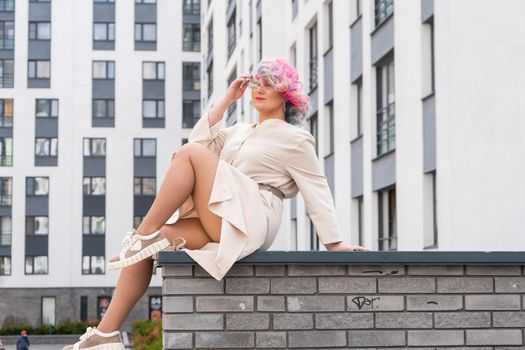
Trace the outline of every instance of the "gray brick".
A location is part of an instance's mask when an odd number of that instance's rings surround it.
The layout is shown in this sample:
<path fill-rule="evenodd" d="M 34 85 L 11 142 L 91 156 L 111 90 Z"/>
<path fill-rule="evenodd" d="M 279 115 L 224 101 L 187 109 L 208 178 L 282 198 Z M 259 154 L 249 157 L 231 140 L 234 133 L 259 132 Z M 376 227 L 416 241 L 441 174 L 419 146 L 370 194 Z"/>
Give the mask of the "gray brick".
<path fill-rule="evenodd" d="M 242 313 L 238 314 L 226 314 L 226 329 L 231 330 L 247 330 L 251 329 L 256 330 L 265 329 L 269 329 L 270 319 L 269 314 L 253 313 Z"/>
<path fill-rule="evenodd" d="M 408 345 L 422 346 L 441 345 L 464 345 L 464 334 L 463 330 L 416 330 L 412 331 L 407 331 L 408 339 Z"/>
<path fill-rule="evenodd" d="M 463 295 L 407 295 L 407 310 L 412 311 L 417 311 L 450 310 L 450 311 L 461 310 L 463 309 Z"/>
<path fill-rule="evenodd" d="M 437 328 L 489 328 L 491 325 L 490 316 L 490 312 L 443 312 L 439 313 L 434 313 L 435 323 L 434 327 Z"/>
<path fill-rule="evenodd" d="M 376 278 L 356 277 L 319 277 L 319 293 L 376 293 Z"/>
<path fill-rule="evenodd" d="M 282 348 L 286 347 L 286 332 L 256 332 L 256 348 Z"/>
<path fill-rule="evenodd" d="M 374 328 L 374 317 L 373 313 L 320 313 L 315 315 L 316 319 L 316 329 L 349 329 L 370 328 Z"/>
<path fill-rule="evenodd" d="M 317 276 L 340 275 L 346 275 L 346 265 L 288 265 L 288 276 Z"/>
<path fill-rule="evenodd" d="M 521 311 L 516 312 L 493 312 L 493 327 L 525 327 L 525 312 Z"/>
<path fill-rule="evenodd" d="M 435 293 L 435 282 L 434 278 L 430 277 L 386 277 L 378 279 L 378 283 L 379 293 Z"/>
<path fill-rule="evenodd" d="M 287 296 L 287 310 L 291 312 L 298 312 L 321 311 L 344 311 L 345 307 L 344 302 L 344 296 L 324 296 L 320 295 L 318 296 Z"/>
<path fill-rule="evenodd" d="M 181 265 L 177 266 L 170 266 L 162 267 L 162 275 L 163 277 L 184 276 L 192 276 L 193 270 L 193 266 L 191 265 Z"/>
<path fill-rule="evenodd" d="M 393 331 L 385 330 L 359 330 L 351 331 L 347 331 L 348 337 L 348 344 L 350 347 L 357 346 L 362 346 L 366 347 L 371 346 L 406 346 L 405 331 L 397 330 Z"/>
<path fill-rule="evenodd" d="M 364 312 L 373 311 L 400 311 L 405 309 L 404 302 L 404 296 L 400 295 L 398 296 L 390 295 L 347 295 L 347 299 L 348 311 L 366 311 Z"/>
<path fill-rule="evenodd" d="M 345 331 L 288 331 L 289 347 L 293 347 L 315 348 L 325 347 L 332 346 L 346 346 L 346 336 Z"/>
<path fill-rule="evenodd" d="M 254 311 L 254 296 L 206 296 L 200 297 L 196 297 L 196 308 L 198 312 L 203 311 L 211 311 L 234 312 L 242 311 L 247 312 Z"/>
<path fill-rule="evenodd" d="M 312 294 L 316 292 L 316 278 L 312 277 L 277 277 L 271 279 L 271 294 Z"/>
<path fill-rule="evenodd" d="M 517 266 L 507 265 L 504 266 L 500 265 L 466 265 L 466 274 L 469 275 L 521 275 L 521 266 L 515 265 Z"/>
<path fill-rule="evenodd" d="M 253 276 L 254 272 L 254 265 L 234 264 L 228 271 L 224 277 L 241 276 Z M 194 266 L 194 275 L 197 277 L 208 277 L 212 278 L 210 274 L 199 265 Z"/>
<path fill-rule="evenodd" d="M 196 348 L 211 348 L 215 349 L 220 348 L 252 348 L 254 345 L 254 332 L 238 332 L 230 331 L 224 332 L 195 332 L 195 342 Z"/>
<path fill-rule="evenodd" d="M 464 269 L 463 265 L 408 265 L 407 268 L 407 274 L 410 275 L 463 275 Z"/>
<path fill-rule="evenodd" d="M 168 278 L 163 280 L 162 288 L 163 290 L 163 295 L 184 294 L 223 294 L 224 290 L 224 280 L 218 281 L 212 278 L 211 279 L 205 278 Z"/>
<path fill-rule="evenodd" d="M 388 276 L 405 275 L 405 265 L 348 265 L 348 274 L 351 275 L 372 276 L 379 275 Z"/>
<path fill-rule="evenodd" d="M 166 313 L 185 313 L 194 311 L 193 304 L 193 296 L 164 296 L 162 303 L 162 311 Z"/>
<path fill-rule="evenodd" d="M 448 278 L 445 277 L 441 278 L 437 278 L 437 293 L 482 293 L 493 292 L 493 279 L 489 277 L 452 277 Z"/>
<path fill-rule="evenodd" d="M 231 294 L 265 294 L 269 293 L 270 289 L 270 282 L 268 278 L 259 278 L 255 277 L 253 278 L 230 278 L 226 280 L 226 293 Z"/>
<path fill-rule="evenodd" d="M 520 295 L 465 295 L 465 309 L 468 310 L 519 310 L 521 306 L 520 303 Z"/>
<path fill-rule="evenodd" d="M 466 330 L 466 339 L 467 345 L 522 345 L 523 341 L 522 330 L 488 329 L 484 329 L 482 330 Z"/>
<path fill-rule="evenodd" d="M 256 276 L 284 276 L 285 274 L 285 265 L 256 265 L 255 268 L 255 272 Z"/>
<path fill-rule="evenodd" d="M 375 315 L 375 327 L 378 328 L 432 328 L 432 313 L 428 312 L 377 312 Z"/>
<path fill-rule="evenodd" d="M 273 329 L 313 329 L 313 314 L 295 313 L 287 313 L 279 314 L 275 313 L 277 314 L 273 314 Z"/>
<path fill-rule="evenodd" d="M 201 314 L 163 314 L 163 324 L 165 329 L 174 330 L 223 330 L 223 314 L 207 314 L 203 313 Z"/>
<path fill-rule="evenodd" d="M 525 293 L 525 277 L 495 277 L 495 291 L 498 293 Z"/>
<path fill-rule="evenodd" d="M 257 296 L 257 310 L 260 311 L 285 311 L 285 297 L 283 296 Z"/>
<path fill-rule="evenodd" d="M 193 349 L 192 338 L 192 333 L 170 332 L 163 332 L 163 348 L 167 350 L 172 349 Z"/>

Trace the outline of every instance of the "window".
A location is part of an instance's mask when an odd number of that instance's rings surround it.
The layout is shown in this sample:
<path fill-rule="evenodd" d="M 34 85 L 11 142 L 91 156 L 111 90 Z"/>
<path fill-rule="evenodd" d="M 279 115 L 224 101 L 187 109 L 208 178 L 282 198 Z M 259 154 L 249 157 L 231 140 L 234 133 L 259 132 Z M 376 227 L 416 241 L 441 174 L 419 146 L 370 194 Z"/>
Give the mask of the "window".
<path fill-rule="evenodd" d="M 232 116 L 232 115 L 236 109 L 237 105 L 237 102 L 235 101 L 229 105 L 227 111 L 228 117 Z M 235 79 L 237 75 L 237 72 L 236 68 L 235 68 L 228 77 L 227 82 L 227 86 L 231 86 L 230 85 Z"/>
<path fill-rule="evenodd" d="M 94 3 L 113 3 L 116 1 L 114 0 L 94 0 Z"/>
<path fill-rule="evenodd" d="M 376 27 L 378 26 L 386 20 L 393 12 L 393 0 L 375 0 L 375 23 Z"/>
<path fill-rule="evenodd" d="M 0 60 L 0 88 L 10 88 L 14 87 L 14 61 L 12 60 Z"/>
<path fill-rule="evenodd" d="M 137 157 L 152 157 L 156 156 L 156 140 L 154 139 L 134 139 L 134 156 Z"/>
<path fill-rule="evenodd" d="M 93 79 L 115 79 L 115 66 L 114 61 L 93 61 Z"/>
<path fill-rule="evenodd" d="M 262 58 L 262 47 L 263 43 L 262 38 L 262 18 L 258 18 L 260 19 L 257 22 L 257 42 L 258 56 L 258 60 L 261 60 Z"/>
<path fill-rule="evenodd" d="M 334 113 L 333 100 L 326 106 L 325 112 L 326 110 L 325 123 L 326 127 L 324 128 L 325 132 L 324 134 L 325 144 L 325 156 L 329 156 L 335 152 L 334 137 L 335 139 L 334 130 Z"/>
<path fill-rule="evenodd" d="M 212 51 L 213 47 L 213 20 L 210 20 L 210 22 L 207 28 L 208 36 L 208 53 L 209 55 Z"/>
<path fill-rule="evenodd" d="M 393 189 L 381 191 L 378 192 L 378 206 L 379 214 L 378 212 L 379 226 L 378 224 L 379 231 L 378 244 L 379 250 L 397 250 L 397 230 L 396 207 L 396 191 L 394 187 Z"/>
<path fill-rule="evenodd" d="M 138 4 L 156 4 L 156 0 L 135 0 L 135 3 Z"/>
<path fill-rule="evenodd" d="M 362 0 L 356 0 L 356 18 L 362 15 Z"/>
<path fill-rule="evenodd" d="M 146 80 L 164 80 L 165 78 L 165 66 L 164 62 L 143 62 L 143 79 Z"/>
<path fill-rule="evenodd" d="M 25 229 L 26 235 L 49 235 L 49 216 L 26 216 Z"/>
<path fill-rule="evenodd" d="M 0 166 L 12 166 L 13 164 L 13 138 L 11 137 L 0 137 Z"/>
<path fill-rule="evenodd" d="M 154 23 L 136 23 L 135 26 L 135 41 L 150 42 L 155 42 L 156 40 L 156 24 Z"/>
<path fill-rule="evenodd" d="M 15 0 L 0 0 L 0 12 L 14 12 Z"/>
<path fill-rule="evenodd" d="M 134 216 L 133 221 L 133 227 L 135 228 L 139 227 L 144 217 L 145 216 Z"/>
<path fill-rule="evenodd" d="M 315 149 L 317 156 L 318 154 L 318 122 L 317 113 L 316 113 L 310 117 L 309 120 L 309 124 L 310 132 L 314 138 L 315 142 Z"/>
<path fill-rule="evenodd" d="M 183 26 L 183 51 L 200 51 L 200 24 L 196 24 L 184 23 Z"/>
<path fill-rule="evenodd" d="M 212 60 L 207 70 L 208 89 L 207 94 L 209 96 L 207 96 L 209 99 L 213 91 L 213 81 L 214 83 L 213 76 L 213 60 Z"/>
<path fill-rule="evenodd" d="M 236 46 L 236 11 L 235 9 L 227 25 L 228 41 L 228 57 L 230 57 Z"/>
<path fill-rule="evenodd" d="M 88 296 L 81 296 L 80 299 L 80 321 L 87 321 L 88 317 Z"/>
<path fill-rule="evenodd" d="M 93 100 L 93 117 L 96 118 L 114 118 L 114 99 L 97 99 Z"/>
<path fill-rule="evenodd" d="M 84 177 L 83 180 L 83 194 L 86 195 L 105 195 L 106 191 L 106 178 L 104 177 Z"/>
<path fill-rule="evenodd" d="M 14 48 L 14 22 L 12 21 L 4 21 L 0 22 L 0 49 L 7 50 L 13 50 Z"/>
<path fill-rule="evenodd" d="M 183 90 L 187 90 L 200 91 L 200 62 L 183 62 Z"/>
<path fill-rule="evenodd" d="M 199 100 L 183 100 L 183 123 L 182 128 L 193 128 L 197 121 L 199 120 L 201 111 L 200 110 L 200 104 Z"/>
<path fill-rule="evenodd" d="M 93 40 L 96 41 L 114 41 L 115 39 L 115 23 L 113 22 L 107 22 L 99 23 L 95 22 L 93 25 Z"/>
<path fill-rule="evenodd" d="M 314 225 L 309 215 L 307 215 L 308 221 L 309 221 L 310 239 L 310 246 L 311 250 L 319 250 L 319 238 Z"/>
<path fill-rule="evenodd" d="M 46 79 L 50 78 L 50 61 L 48 60 L 29 60 L 28 63 L 28 76 L 29 78 L 38 79 Z"/>
<path fill-rule="evenodd" d="M 317 88 L 318 80 L 318 70 L 317 37 L 317 24 L 314 24 L 309 30 L 309 87 L 310 91 L 311 91 Z"/>
<path fill-rule="evenodd" d="M 13 125 L 13 99 L 0 99 L 0 127 L 12 127 Z"/>
<path fill-rule="evenodd" d="M 423 46 L 424 50 L 422 63 L 424 80 L 423 81 L 423 96 L 425 97 L 434 93 L 435 91 L 435 64 L 434 41 L 434 22 L 432 16 L 423 26 Z"/>
<path fill-rule="evenodd" d="M 358 204 L 358 245 L 363 246 L 364 244 L 364 230 L 363 226 L 364 222 L 364 213 L 363 200 L 363 196 L 359 196 L 361 197 L 357 198 Z"/>
<path fill-rule="evenodd" d="M 156 193 L 156 178 L 152 177 L 135 177 L 134 180 L 134 195 L 153 195 L 153 197 Z"/>
<path fill-rule="evenodd" d="M 58 138 L 54 137 L 46 137 L 44 138 L 36 138 L 35 141 L 35 155 L 38 156 L 57 156 L 58 154 Z"/>
<path fill-rule="evenodd" d="M 26 256 L 25 259 L 25 274 L 48 274 L 48 256 Z"/>
<path fill-rule="evenodd" d="M 49 177 L 26 177 L 26 196 L 45 196 L 49 195 Z"/>
<path fill-rule="evenodd" d="M 12 228 L 12 220 L 11 216 L 0 216 L 0 246 L 11 246 Z"/>
<path fill-rule="evenodd" d="M 327 50 L 333 46 L 333 0 L 327 4 L 327 16 L 328 18 L 327 23 L 328 29 L 327 27 L 328 37 Z"/>
<path fill-rule="evenodd" d="M 11 206 L 12 204 L 12 177 L 0 177 L 0 206 Z"/>
<path fill-rule="evenodd" d="M 298 4 L 299 0 L 291 0 L 292 10 L 292 20 L 296 18 L 298 11 Z"/>
<path fill-rule="evenodd" d="M 84 216 L 83 219 L 83 234 L 105 234 L 105 217 L 103 216 Z"/>
<path fill-rule="evenodd" d="M 164 118 L 165 116 L 165 105 L 164 100 L 143 100 L 143 118 Z"/>
<path fill-rule="evenodd" d="M 42 297 L 42 324 L 49 325 L 55 325 L 55 297 Z"/>
<path fill-rule="evenodd" d="M 84 138 L 83 153 L 84 156 L 105 156 L 106 154 L 106 139 L 104 138 Z"/>
<path fill-rule="evenodd" d="M 51 27 L 50 22 L 29 22 L 29 39 L 32 40 L 50 40 L 51 36 Z"/>
<path fill-rule="evenodd" d="M 424 180 L 423 212 L 424 232 L 423 249 L 438 248 L 438 229 L 437 212 L 436 169 L 434 171 L 424 174 Z"/>
<path fill-rule="evenodd" d="M 353 86 L 355 94 L 353 96 L 354 105 L 353 114 L 354 118 L 351 126 L 352 128 L 352 138 L 356 138 L 362 135 L 362 81 L 360 78 Z"/>
<path fill-rule="evenodd" d="M 200 15 L 200 0 L 184 0 L 183 5 L 183 14 L 190 15 Z"/>
<path fill-rule="evenodd" d="M 11 257 L 7 256 L 0 256 L 0 275 L 11 275 Z"/>
<path fill-rule="evenodd" d="M 54 117 L 54 118 L 58 117 L 58 100 L 56 99 L 37 99 L 36 102 L 36 117 Z"/>
<path fill-rule="evenodd" d="M 105 257 L 103 256 L 83 256 L 82 259 L 82 274 L 104 274 L 105 270 Z"/>
<path fill-rule="evenodd" d="M 377 67 L 377 71 L 376 75 L 377 81 L 377 154 L 380 155 L 389 151 L 395 148 L 395 113 L 394 68 L 394 62 L 391 57 L 387 62 L 382 65 Z"/>

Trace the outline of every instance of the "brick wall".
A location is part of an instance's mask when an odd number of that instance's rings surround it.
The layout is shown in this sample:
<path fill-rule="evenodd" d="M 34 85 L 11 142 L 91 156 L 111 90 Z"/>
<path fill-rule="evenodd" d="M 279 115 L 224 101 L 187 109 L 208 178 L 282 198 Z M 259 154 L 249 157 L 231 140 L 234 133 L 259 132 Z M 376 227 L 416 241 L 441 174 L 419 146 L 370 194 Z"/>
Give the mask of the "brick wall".
<path fill-rule="evenodd" d="M 275 265 L 241 264 L 237 263 L 221 281 L 214 280 L 199 265 L 163 264 L 163 335 L 164 349 L 227 349 L 305 348 L 326 349 L 416 347 L 431 349 L 458 347 L 493 349 L 525 348 L 525 273 L 523 265 L 362 265 L 356 264 L 324 265 L 299 265 L 285 264 Z"/>

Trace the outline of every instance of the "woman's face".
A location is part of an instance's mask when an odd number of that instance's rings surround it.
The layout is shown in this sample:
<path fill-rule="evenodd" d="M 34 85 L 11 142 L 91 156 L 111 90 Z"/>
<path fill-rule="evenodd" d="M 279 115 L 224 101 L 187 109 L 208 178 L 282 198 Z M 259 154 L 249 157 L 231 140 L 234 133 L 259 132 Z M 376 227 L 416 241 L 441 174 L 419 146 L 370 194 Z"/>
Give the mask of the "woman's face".
<path fill-rule="evenodd" d="M 262 80 L 258 80 L 253 77 L 254 83 L 251 88 L 252 100 L 252 104 L 256 110 L 262 113 L 267 114 L 272 113 L 276 111 L 282 110 L 284 111 L 283 107 L 284 99 L 275 89 L 266 83 Z"/>

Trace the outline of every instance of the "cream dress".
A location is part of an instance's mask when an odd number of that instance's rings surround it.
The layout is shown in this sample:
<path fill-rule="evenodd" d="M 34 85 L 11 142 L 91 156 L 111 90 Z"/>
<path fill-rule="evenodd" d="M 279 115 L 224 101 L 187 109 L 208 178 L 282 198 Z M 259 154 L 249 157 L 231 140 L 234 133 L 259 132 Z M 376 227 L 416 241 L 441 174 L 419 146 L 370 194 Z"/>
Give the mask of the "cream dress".
<path fill-rule="evenodd" d="M 324 244 L 343 241 L 340 228 L 337 221 L 333 198 L 315 152 L 315 140 L 308 131 L 280 119 L 268 119 L 260 123 L 252 123 L 238 122 L 232 126 L 224 128 L 220 127 L 222 120 L 210 127 L 207 113 L 195 124 L 187 141 L 202 144 L 220 157 L 208 205 L 209 210 L 222 218 L 220 242 L 210 242 L 198 249 L 182 248 L 189 256 L 217 280 L 221 280 L 235 262 L 257 250 L 265 250 L 270 247 L 279 229 L 282 218 L 283 201 L 270 191 L 258 188 L 258 183 L 270 185 L 279 189 L 288 198 L 293 197 L 300 191 L 305 201 L 306 207 L 320 240 Z M 198 217 L 191 195 L 166 223 L 172 223 L 185 218 Z"/>

